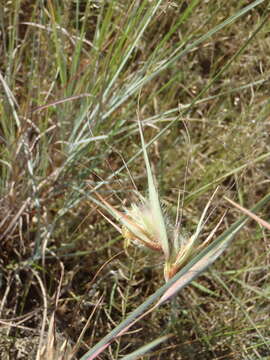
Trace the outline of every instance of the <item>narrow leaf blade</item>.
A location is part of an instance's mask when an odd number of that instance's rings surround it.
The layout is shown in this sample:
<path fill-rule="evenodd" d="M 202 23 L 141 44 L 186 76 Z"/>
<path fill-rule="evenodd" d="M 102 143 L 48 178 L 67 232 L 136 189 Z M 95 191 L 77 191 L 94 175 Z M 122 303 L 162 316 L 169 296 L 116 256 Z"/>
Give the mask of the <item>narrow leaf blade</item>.
<path fill-rule="evenodd" d="M 165 336 L 160 337 L 149 343 L 143 346 L 131 353 L 123 357 L 122 360 L 135 360 L 137 359 L 161 343 L 165 341 L 170 337 L 169 335 L 165 335 Z"/>

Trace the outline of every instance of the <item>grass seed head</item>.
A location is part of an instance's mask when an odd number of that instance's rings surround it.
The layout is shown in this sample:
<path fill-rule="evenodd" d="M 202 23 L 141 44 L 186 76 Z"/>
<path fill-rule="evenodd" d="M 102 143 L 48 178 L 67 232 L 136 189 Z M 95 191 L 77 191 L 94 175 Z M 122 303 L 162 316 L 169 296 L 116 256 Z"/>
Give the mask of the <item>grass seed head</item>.
<path fill-rule="evenodd" d="M 213 236 L 216 231 L 213 230 L 204 243 L 198 244 L 198 240 L 204 224 L 206 214 L 215 192 L 209 201 L 204 210 L 199 221 L 196 229 L 193 235 L 188 237 L 184 235 L 180 228 L 179 224 L 171 226 L 167 215 L 161 205 L 157 188 L 155 184 L 155 180 L 151 170 L 150 162 L 148 158 L 141 125 L 139 121 L 139 128 L 141 139 L 144 158 L 147 173 L 149 197 L 145 198 L 139 194 L 139 199 L 138 204 L 133 202 L 129 208 L 124 208 L 125 212 L 121 212 L 116 209 L 98 194 L 97 195 L 105 207 L 117 221 L 121 223 L 122 227 L 122 231 L 115 225 L 116 228 L 120 231 L 127 242 L 131 241 L 138 245 L 143 245 L 149 248 L 163 253 L 164 259 L 164 275 L 166 282 L 173 276 L 205 246 Z"/>
<path fill-rule="evenodd" d="M 129 209 L 125 209 L 127 215 L 131 221 L 135 224 L 137 229 L 141 229 L 135 234 L 127 228 L 125 229 L 128 231 L 123 232 L 124 237 L 134 241 L 138 243 L 137 239 L 146 246 L 153 250 L 162 251 L 162 246 L 159 240 L 159 232 L 152 212 L 150 203 L 146 199 L 138 205 L 133 203 Z"/>

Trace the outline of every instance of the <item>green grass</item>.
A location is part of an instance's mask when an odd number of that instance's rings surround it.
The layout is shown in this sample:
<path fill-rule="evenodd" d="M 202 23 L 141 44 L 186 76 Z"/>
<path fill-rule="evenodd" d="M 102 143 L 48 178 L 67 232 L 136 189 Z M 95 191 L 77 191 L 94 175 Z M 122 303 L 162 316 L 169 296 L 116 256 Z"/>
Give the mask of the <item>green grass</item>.
<path fill-rule="evenodd" d="M 59 346 L 67 339 L 68 344 L 62 352 L 78 351 L 74 357 L 80 359 L 123 321 L 129 321 L 129 313 L 138 311 L 153 293 L 160 294 L 175 283 L 164 285 L 162 257 L 132 245 L 124 252 L 124 239 L 100 214 L 93 200 L 93 189 L 120 211 L 136 200 L 133 181 L 142 195 L 147 195 L 147 180 L 137 119 L 143 123 L 147 150 L 158 185 L 160 198 L 173 222 L 176 216 L 179 190 L 181 195 L 181 230 L 185 235 L 194 233 L 204 209 L 215 189 L 219 186 L 201 235 L 202 241 L 209 235 L 224 212 L 229 209 L 215 237 L 219 239 L 242 214 L 223 199 L 224 194 L 249 210 L 266 198 L 257 215 L 269 222 L 269 161 L 270 153 L 269 130 L 270 107 L 269 96 L 269 7 L 266 1 L 202 1 L 47 1 L 16 0 L 0 6 L 1 41 L 0 80 L 0 152 L 0 227 L 0 297 L 1 355 L 3 359 L 30 358 L 45 358 L 61 359 L 60 353 L 54 353 L 56 345 L 49 342 L 55 335 Z M 100 355 L 102 359 L 260 359 L 270 357 L 269 308 L 269 231 L 250 220 L 236 236 L 219 260 L 185 289 L 141 319 L 124 335 L 118 338 Z M 47 344 L 45 353 L 40 338 Z"/>

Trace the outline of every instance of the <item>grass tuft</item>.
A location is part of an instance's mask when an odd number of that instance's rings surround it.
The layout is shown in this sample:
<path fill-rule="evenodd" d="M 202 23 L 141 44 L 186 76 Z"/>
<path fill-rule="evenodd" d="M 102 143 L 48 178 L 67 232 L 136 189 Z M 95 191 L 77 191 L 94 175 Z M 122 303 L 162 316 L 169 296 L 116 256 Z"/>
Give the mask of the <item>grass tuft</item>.
<path fill-rule="evenodd" d="M 222 359 L 262 359 L 270 356 L 269 329 L 269 229 L 266 225 L 269 221 L 269 80 L 269 6 L 266 0 L 244 1 L 122 1 L 15 1 L 0 4 L 0 152 L 0 359 L 88 359 L 98 352 L 103 359 Z M 128 238 L 149 246 L 125 248 L 122 233 Z M 203 271 L 224 251 L 208 272 Z M 203 274 L 194 282 L 192 271 Z M 111 227 L 112 217 L 122 221 Z M 151 334 L 145 342 L 145 333 Z"/>

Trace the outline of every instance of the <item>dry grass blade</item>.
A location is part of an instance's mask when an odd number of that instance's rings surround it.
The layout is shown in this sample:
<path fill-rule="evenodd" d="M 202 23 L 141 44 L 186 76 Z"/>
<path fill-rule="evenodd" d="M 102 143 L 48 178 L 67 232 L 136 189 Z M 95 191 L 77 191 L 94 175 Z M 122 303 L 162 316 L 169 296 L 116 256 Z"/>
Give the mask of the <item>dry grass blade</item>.
<path fill-rule="evenodd" d="M 40 332 L 40 338 L 37 352 L 36 359 L 36 360 L 40 360 L 41 356 L 41 354 L 43 351 L 43 343 L 45 335 L 45 331 L 47 316 L 48 308 L 47 295 L 46 290 L 42 281 L 39 275 L 36 271 L 32 269 L 32 271 L 37 280 L 39 284 L 41 289 L 44 306 L 43 309 L 42 324 Z"/>
<path fill-rule="evenodd" d="M 257 222 L 257 223 L 266 228 L 269 230 L 270 230 L 270 224 L 253 213 L 249 210 L 243 207 L 225 196 L 223 197 L 231 204 L 240 210 L 245 214 Z"/>

